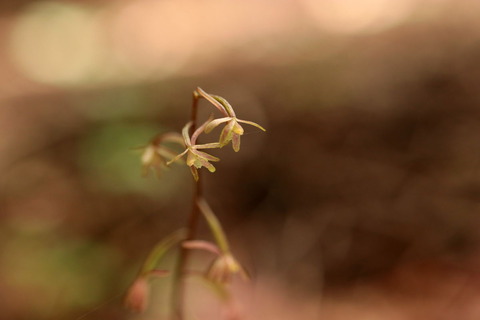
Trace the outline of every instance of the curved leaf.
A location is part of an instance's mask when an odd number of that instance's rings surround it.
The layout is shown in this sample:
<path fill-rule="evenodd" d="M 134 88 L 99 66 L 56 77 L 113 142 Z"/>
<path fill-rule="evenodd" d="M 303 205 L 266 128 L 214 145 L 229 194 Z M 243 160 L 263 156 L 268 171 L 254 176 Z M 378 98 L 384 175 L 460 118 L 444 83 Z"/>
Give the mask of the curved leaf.
<path fill-rule="evenodd" d="M 168 236 L 158 243 L 151 251 L 144 263 L 141 270 L 141 274 L 147 274 L 156 269 L 156 267 L 165 255 L 168 250 L 173 246 L 186 238 L 186 229 L 180 229 L 173 233 Z"/>

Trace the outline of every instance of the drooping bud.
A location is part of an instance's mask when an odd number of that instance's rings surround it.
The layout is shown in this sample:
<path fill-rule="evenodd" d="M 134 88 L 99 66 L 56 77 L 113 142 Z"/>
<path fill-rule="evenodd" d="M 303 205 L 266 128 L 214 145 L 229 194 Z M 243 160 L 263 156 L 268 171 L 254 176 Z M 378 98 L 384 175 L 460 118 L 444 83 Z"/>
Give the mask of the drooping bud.
<path fill-rule="evenodd" d="M 134 312 L 139 313 L 144 312 L 148 304 L 150 293 L 150 289 L 148 281 L 145 276 L 139 276 L 133 283 L 130 287 L 127 293 L 124 303 L 127 308 Z"/>
<path fill-rule="evenodd" d="M 211 266 L 207 272 L 207 278 L 214 282 L 225 283 L 229 281 L 233 275 L 239 273 L 243 274 L 244 272 L 242 267 L 230 253 L 224 253 L 214 260 Z"/>

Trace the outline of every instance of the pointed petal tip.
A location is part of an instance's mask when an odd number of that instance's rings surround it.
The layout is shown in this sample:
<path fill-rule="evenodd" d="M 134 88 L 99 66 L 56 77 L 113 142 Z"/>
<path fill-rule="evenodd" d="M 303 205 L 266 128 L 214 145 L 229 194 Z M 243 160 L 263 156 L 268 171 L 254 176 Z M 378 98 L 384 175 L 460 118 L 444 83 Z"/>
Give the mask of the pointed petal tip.
<path fill-rule="evenodd" d="M 237 119 L 237 121 L 243 123 L 251 125 L 256 127 L 265 132 L 266 132 L 266 129 L 260 125 L 254 122 L 245 120 L 241 120 Z"/>
<path fill-rule="evenodd" d="M 198 182 L 199 180 L 199 176 L 198 171 L 195 167 L 191 166 L 190 165 L 191 172 L 195 181 Z"/>
<path fill-rule="evenodd" d="M 239 139 L 241 139 L 239 134 L 234 134 L 232 138 L 232 147 L 235 152 L 237 152 L 240 150 L 240 146 L 241 140 Z"/>

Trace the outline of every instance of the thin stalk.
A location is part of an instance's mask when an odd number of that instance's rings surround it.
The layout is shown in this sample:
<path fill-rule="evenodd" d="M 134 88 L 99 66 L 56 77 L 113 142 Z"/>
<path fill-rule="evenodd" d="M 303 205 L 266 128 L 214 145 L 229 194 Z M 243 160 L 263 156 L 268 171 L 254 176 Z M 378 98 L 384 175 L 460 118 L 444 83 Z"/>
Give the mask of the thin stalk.
<path fill-rule="evenodd" d="M 185 288 L 184 277 L 188 263 L 189 254 L 189 250 L 183 247 L 181 247 L 174 274 L 172 294 L 173 315 L 175 320 L 184 320 L 184 312 Z M 191 211 L 187 224 L 187 235 L 185 241 L 189 241 L 195 239 L 200 215 L 200 210 L 197 203 L 202 197 L 201 170 L 198 171 L 199 179 L 194 182 L 194 187 Z M 192 106 L 190 136 L 196 130 L 197 126 L 199 96 L 194 91 Z"/>

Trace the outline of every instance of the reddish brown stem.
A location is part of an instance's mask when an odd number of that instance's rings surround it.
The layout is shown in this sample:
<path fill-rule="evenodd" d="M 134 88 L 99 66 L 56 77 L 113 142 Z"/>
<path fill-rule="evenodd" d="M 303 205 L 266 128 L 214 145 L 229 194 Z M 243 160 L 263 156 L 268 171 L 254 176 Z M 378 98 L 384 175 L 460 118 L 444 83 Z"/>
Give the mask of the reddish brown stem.
<path fill-rule="evenodd" d="M 173 283 L 172 300 L 174 319 L 179 320 L 184 320 L 184 309 L 185 291 L 184 277 L 188 263 L 189 253 L 188 249 L 181 247 L 176 266 Z M 198 171 L 199 179 L 195 182 L 193 195 L 191 212 L 187 223 L 187 234 L 186 241 L 193 240 L 196 235 L 200 211 L 197 204 L 202 195 L 201 174 L 201 170 Z M 191 119 L 192 125 L 190 129 L 190 136 L 196 130 L 197 124 L 199 96 L 194 91 L 193 96 L 192 110 Z"/>

